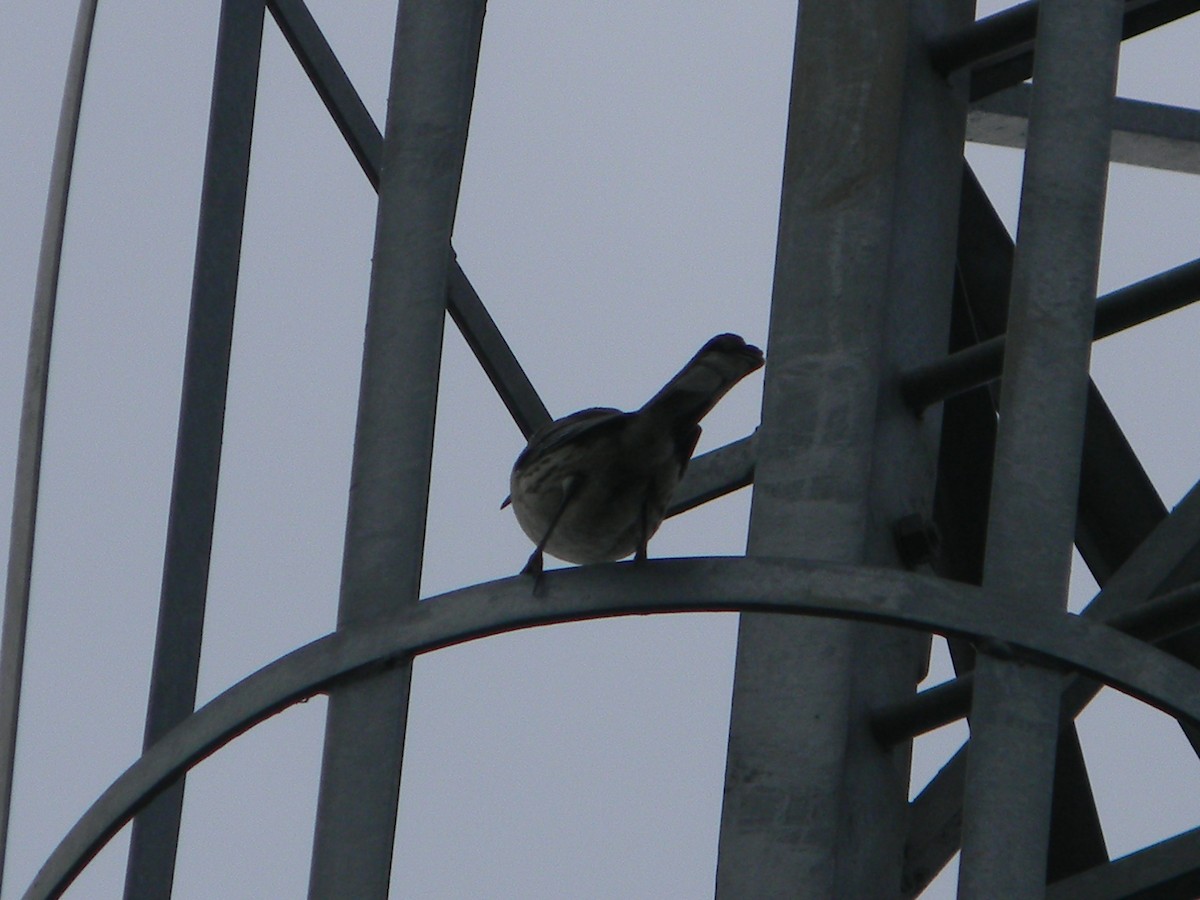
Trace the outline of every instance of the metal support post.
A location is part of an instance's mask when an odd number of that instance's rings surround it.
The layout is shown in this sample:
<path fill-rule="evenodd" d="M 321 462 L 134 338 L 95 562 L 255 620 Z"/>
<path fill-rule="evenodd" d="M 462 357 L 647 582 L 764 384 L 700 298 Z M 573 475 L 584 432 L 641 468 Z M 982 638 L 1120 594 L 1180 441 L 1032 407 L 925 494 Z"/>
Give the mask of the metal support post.
<path fill-rule="evenodd" d="M 898 565 L 890 524 L 907 514 L 931 515 L 936 417 L 922 423 L 910 415 L 885 373 L 945 354 L 966 105 L 927 64 L 924 36 L 970 20 L 970 3 L 877 2 L 802 5 L 798 23 L 765 385 L 748 554 Z M 719 897 L 866 897 L 898 894 L 907 802 L 908 747 L 884 748 L 870 733 L 868 709 L 874 703 L 911 694 L 925 664 L 926 640 L 882 627 L 743 614 L 740 621 L 717 876 Z"/>
<path fill-rule="evenodd" d="M 349 505 L 338 624 L 341 628 L 377 619 L 418 600 L 453 223 L 461 177 L 484 11 L 484 0 L 404 0 L 398 14 L 379 192 L 379 201 Z M 382 898 L 387 897 L 396 818 L 411 665 L 406 664 L 363 681 L 331 690 L 309 892 L 312 898 Z"/>
<path fill-rule="evenodd" d="M 51 347 L 68 199 L 88 60 L 98 0 L 80 0 L 57 131 L 38 263 L 19 430 L 2 630 L 0 634 L 0 882 L 2 886 L 7 846 L 31 583 Z"/>
<path fill-rule="evenodd" d="M 193 285 L 159 615 L 144 740 L 147 749 L 193 711 L 195 699 L 215 512 L 225 404 L 264 13 L 264 0 L 225 0 L 221 9 Z M 140 813 L 134 823 L 125 884 L 125 900 L 156 900 L 171 894 L 184 790 L 182 778 Z"/>
<path fill-rule="evenodd" d="M 1026 609 L 1065 608 L 1077 499 L 1101 227 L 1107 172 L 1111 113 L 1124 5 L 1120 0 L 1042 0 L 1035 46 L 1034 90 L 1011 293 L 1008 333 L 983 585 L 1017 617 Z M 1016 659 L 1002 659 L 1003 647 L 998 654 L 981 653 L 977 663 L 965 792 L 960 897 L 1001 898 L 1044 896 L 1061 681 L 1059 673 Z"/>

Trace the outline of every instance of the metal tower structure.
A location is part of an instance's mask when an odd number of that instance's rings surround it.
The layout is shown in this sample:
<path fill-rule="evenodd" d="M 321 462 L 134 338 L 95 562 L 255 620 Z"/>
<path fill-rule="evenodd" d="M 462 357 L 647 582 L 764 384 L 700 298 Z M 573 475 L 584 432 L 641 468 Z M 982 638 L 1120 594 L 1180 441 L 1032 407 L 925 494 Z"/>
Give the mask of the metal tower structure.
<path fill-rule="evenodd" d="M 676 514 L 753 482 L 748 552 L 744 558 L 696 558 L 550 572 L 538 598 L 522 576 L 468 587 L 417 604 L 443 326 L 447 311 L 525 434 L 550 417 L 453 253 L 451 241 L 483 22 L 484 0 L 403 0 L 397 22 L 386 130 L 381 134 L 301 0 L 224 0 L 221 11 L 174 481 L 144 754 L 82 816 L 46 862 L 26 896 L 57 897 L 108 839 L 133 819 L 126 898 L 165 898 L 171 887 L 186 771 L 275 712 L 320 692 L 330 695 L 309 896 L 372 898 L 387 896 L 413 655 L 504 631 L 586 618 L 671 611 L 741 612 L 716 889 L 719 897 L 916 897 L 961 847 L 961 898 L 1195 897 L 1200 888 L 1200 829 L 1110 862 L 1073 721 L 1104 683 L 1173 715 L 1200 750 L 1200 493 L 1167 512 L 1088 374 L 1090 341 L 1200 299 L 1200 260 L 1096 299 L 1096 276 L 1109 159 L 1200 173 L 1200 113 L 1114 98 L 1120 41 L 1196 11 L 1191 0 L 1040 0 L 976 21 L 971 0 L 808 0 L 798 18 L 762 419 L 756 434 L 695 460 L 673 505 Z M 269 10 L 380 197 L 337 630 L 279 659 L 194 711 L 261 33 Z M 7 827 L 57 260 L 94 2 L 85 0 L 80 14 L 39 276 L 18 473 L 3 637 L 0 838 Z M 1026 147 L 1018 238 L 1014 246 L 962 156 L 965 138 Z M 972 738 L 914 800 L 907 799 L 912 737 L 967 715 Z M 1073 544 L 1103 589 L 1081 616 L 1064 607 Z M 918 694 L 933 632 L 950 638 L 957 678 Z"/>

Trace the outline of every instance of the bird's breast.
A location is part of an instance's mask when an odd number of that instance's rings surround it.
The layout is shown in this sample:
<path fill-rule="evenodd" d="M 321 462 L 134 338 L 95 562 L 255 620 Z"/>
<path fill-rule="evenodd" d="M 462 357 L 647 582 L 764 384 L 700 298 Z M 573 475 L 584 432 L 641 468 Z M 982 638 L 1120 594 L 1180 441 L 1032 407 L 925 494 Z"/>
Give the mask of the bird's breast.
<path fill-rule="evenodd" d="M 558 514 L 559 518 L 544 549 L 550 554 L 566 561 L 579 564 L 618 560 L 635 552 L 645 527 L 647 540 L 657 529 L 680 476 L 681 465 L 673 454 L 671 441 L 630 440 L 623 432 L 580 446 L 569 446 L 513 469 L 510 484 L 513 508 L 521 528 L 534 543 L 541 542 Z"/>

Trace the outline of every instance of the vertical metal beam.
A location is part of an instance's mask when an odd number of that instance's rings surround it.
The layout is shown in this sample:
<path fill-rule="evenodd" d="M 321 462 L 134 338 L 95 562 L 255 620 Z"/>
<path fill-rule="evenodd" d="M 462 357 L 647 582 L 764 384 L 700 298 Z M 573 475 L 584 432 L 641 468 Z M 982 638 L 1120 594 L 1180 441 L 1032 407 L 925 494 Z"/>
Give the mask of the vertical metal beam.
<path fill-rule="evenodd" d="M 144 739 L 147 748 L 192 712 L 195 700 L 217 492 L 225 404 L 264 13 L 264 0 L 223 0 L 220 15 L 180 413 L 156 641 Z M 156 900 L 171 894 L 185 781 L 181 779 L 142 811 L 134 821 L 125 888 L 126 900 Z"/>
<path fill-rule="evenodd" d="M 766 375 L 748 550 L 751 555 L 805 557 L 898 565 L 889 526 L 904 514 L 931 516 L 937 416 L 921 423 L 905 412 L 898 391 L 886 389 L 885 372 L 945 353 L 966 106 L 927 65 L 923 36 L 970 20 L 970 2 L 861 0 L 848 4 L 802 3 L 798 23 Z M 899 889 L 907 789 L 908 747 L 885 750 L 870 735 L 865 711 L 871 703 L 911 693 L 924 665 L 927 642 L 880 627 L 745 614 L 740 621 L 717 876 L 720 897 L 892 897 Z"/>
<path fill-rule="evenodd" d="M 1075 544 L 1102 588 L 1107 589 L 1108 576 L 1121 567 L 1167 513 L 1094 384 L 1089 386 Z M 940 575 L 981 584 L 996 418 L 990 395 L 994 390 L 998 406 L 999 382 L 946 401 L 938 488 L 942 492 Z M 964 168 L 958 259 L 962 300 L 970 302 L 960 319 L 962 329 L 951 349 L 970 345 L 1005 332 L 1014 244 L 969 167 Z M 965 744 L 912 803 L 909 844 L 906 848 L 906 881 L 914 894 L 921 892 L 960 847 L 962 787 L 965 779 L 966 751 Z M 953 641 L 950 646 L 960 673 L 973 667 L 974 652 L 958 654 Z M 1077 774 L 1060 770 L 1055 782 L 1064 776 L 1078 784 Z"/>
<path fill-rule="evenodd" d="M 484 12 L 484 0 L 404 0 L 398 14 L 381 179 L 340 600 L 339 627 L 385 616 L 398 605 L 418 602 L 453 223 L 461 177 Z M 411 668 L 407 665 L 331 692 L 309 890 L 312 898 L 385 898 L 388 892 Z"/>
<path fill-rule="evenodd" d="M 983 586 L 1020 616 L 1022 608 L 1065 607 L 1076 509 L 1096 284 L 1109 149 L 1111 111 L 1124 4 L 1118 0 L 1042 0 L 1035 49 L 1034 89 L 1015 258 Z M 983 653 L 977 663 L 965 792 L 960 896 L 967 898 L 1039 897 L 1044 895 L 1061 678 L 1055 671 Z"/>
<path fill-rule="evenodd" d="M 85 78 L 98 0 L 81 0 L 69 59 L 52 164 L 35 288 L 17 452 L 2 634 L 0 638 L 0 886 L 3 880 L 11 805 L 15 756 L 30 592 L 51 345 L 68 200 Z"/>

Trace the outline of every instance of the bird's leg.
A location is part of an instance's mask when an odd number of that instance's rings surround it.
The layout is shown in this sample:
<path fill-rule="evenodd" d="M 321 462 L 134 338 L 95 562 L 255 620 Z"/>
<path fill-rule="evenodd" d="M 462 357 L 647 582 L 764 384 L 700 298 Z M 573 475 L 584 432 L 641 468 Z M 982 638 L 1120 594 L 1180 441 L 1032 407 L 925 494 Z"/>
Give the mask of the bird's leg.
<path fill-rule="evenodd" d="M 564 480 L 561 500 L 547 527 L 546 531 L 534 550 L 521 573 L 533 575 L 535 579 L 534 594 L 538 593 L 542 581 L 544 557 L 544 550 L 553 534 L 554 530 L 569 504 L 575 497 L 582 482 L 582 478 L 578 475 L 572 475 Z"/>
<path fill-rule="evenodd" d="M 639 538 L 634 557 L 635 564 L 648 561 L 648 542 L 651 530 L 651 518 L 649 510 L 650 498 L 656 496 L 657 492 L 655 479 L 651 477 L 648 482 L 640 509 L 638 518 Z M 679 463 L 679 477 L 681 478 L 685 471 L 701 435 L 701 428 L 695 424 L 689 433 L 679 438 L 676 447 L 677 459 Z M 655 520 L 656 524 L 662 520 L 660 515 Z"/>
<path fill-rule="evenodd" d="M 543 571 L 543 552 L 540 547 L 535 549 L 522 569 L 520 574 L 525 575 L 533 575 L 536 577 L 540 577 Z"/>
<path fill-rule="evenodd" d="M 634 559 L 634 564 L 646 562 L 648 558 L 649 522 L 648 507 L 649 499 L 654 491 L 654 483 L 652 478 L 649 484 L 644 498 L 639 510 L 639 537 Z"/>

